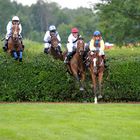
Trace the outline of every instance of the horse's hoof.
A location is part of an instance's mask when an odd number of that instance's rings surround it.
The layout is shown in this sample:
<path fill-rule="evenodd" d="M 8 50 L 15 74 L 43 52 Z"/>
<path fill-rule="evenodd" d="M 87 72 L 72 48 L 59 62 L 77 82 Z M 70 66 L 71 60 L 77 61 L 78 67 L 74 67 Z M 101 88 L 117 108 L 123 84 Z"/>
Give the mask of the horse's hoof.
<path fill-rule="evenodd" d="M 95 97 L 94 100 L 94 104 L 97 104 L 97 97 Z"/>
<path fill-rule="evenodd" d="M 82 87 L 80 87 L 80 91 L 84 91 L 84 88 Z"/>
<path fill-rule="evenodd" d="M 86 99 L 85 101 L 84 99 L 83 103 L 87 103 Z"/>
<path fill-rule="evenodd" d="M 22 62 L 22 58 L 21 59 L 20 57 L 19 62 Z"/>
<path fill-rule="evenodd" d="M 102 95 L 99 95 L 98 98 L 101 99 L 102 97 Z"/>

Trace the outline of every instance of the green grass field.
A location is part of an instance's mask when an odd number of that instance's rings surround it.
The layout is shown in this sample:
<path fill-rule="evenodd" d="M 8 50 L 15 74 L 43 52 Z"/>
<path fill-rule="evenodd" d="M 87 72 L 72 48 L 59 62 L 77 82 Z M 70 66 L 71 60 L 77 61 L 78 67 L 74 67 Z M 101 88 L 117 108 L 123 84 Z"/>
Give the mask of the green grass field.
<path fill-rule="evenodd" d="M 73 104 L 75 103 L 67 104 L 60 104 L 38 103 L 13 103 L 9 104 L 0 104 L 0 140 L 59 140 L 140 140 L 140 104 L 96 104 L 98 105 L 92 104 Z"/>

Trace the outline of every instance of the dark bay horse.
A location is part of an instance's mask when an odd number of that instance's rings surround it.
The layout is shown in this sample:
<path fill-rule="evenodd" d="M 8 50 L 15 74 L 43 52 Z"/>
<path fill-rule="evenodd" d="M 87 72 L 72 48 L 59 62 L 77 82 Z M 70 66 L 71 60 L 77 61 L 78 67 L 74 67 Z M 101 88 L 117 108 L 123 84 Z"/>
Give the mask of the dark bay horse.
<path fill-rule="evenodd" d="M 20 27 L 19 29 L 19 24 L 14 24 L 12 27 L 12 34 L 8 41 L 8 48 L 7 52 L 9 52 L 13 56 L 15 60 L 18 60 L 19 58 L 19 61 L 22 61 L 22 55 L 23 49 L 21 41 L 19 38 L 19 33 Z"/>
<path fill-rule="evenodd" d="M 99 51 L 97 50 L 98 51 L 90 52 L 88 54 L 89 59 L 90 63 L 89 68 L 92 81 L 93 90 L 94 98 L 95 102 L 94 100 L 95 105 L 97 103 L 97 99 L 100 98 L 102 98 L 102 83 L 103 79 L 104 67 L 104 60 L 103 56 L 99 55 Z M 99 97 L 97 92 L 97 91 L 99 92 Z"/>
<path fill-rule="evenodd" d="M 84 43 L 83 39 L 79 39 L 77 42 L 77 47 L 76 52 L 73 56 L 69 63 L 68 65 L 67 63 L 68 69 L 73 76 L 75 77 L 78 82 L 80 86 L 80 90 L 84 90 L 83 83 L 85 79 L 85 69 L 83 61 L 84 47 L 85 43 Z"/>
<path fill-rule="evenodd" d="M 49 52 L 55 59 L 59 59 L 63 61 L 63 56 L 61 52 L 60 53 L 60 48 L 58 47 L 59 41 L 56 36 L 57 35 L 51 34 L 51 47 L 49 51 Z"/>

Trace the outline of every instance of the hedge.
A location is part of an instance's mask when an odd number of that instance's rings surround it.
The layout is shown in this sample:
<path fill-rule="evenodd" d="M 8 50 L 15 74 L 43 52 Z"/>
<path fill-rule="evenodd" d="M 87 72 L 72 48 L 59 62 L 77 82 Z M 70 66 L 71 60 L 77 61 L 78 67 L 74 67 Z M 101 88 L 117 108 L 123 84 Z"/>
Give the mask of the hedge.
<path fill-rule="evenodd" d="M 105 78 L 104 86 L 104 90 L 105 100 L 108 101 L 140 101 L 140 57 L 132 57 L 134 58 L 123 60 L 124 59 L 112 60 L 110 63 L 110 67 L 108 77 L 107 81 Z"/>
<path fill-rule="evenodd" d="M 79 91 L 78 85 L 74 78 L 66 72 L 66 68 L 62 61 L 54 60 L 51 56 L 43 54 L 43 48 L 42 44 L 34 43 L 36 42 L 25 41 L 25 51 L 23 54 L 23 61 L 22 63 L 15 61 L 12 57 L 5 53 L 0 48 L 0 101 L 8 101 L 12 102 L 21 101 L 47 101 L 51 102 L 70 101 L 81 101 L 85 100 L 93 102 L 93 96 L 91 88 L 91 81 L 90 76 L 87 70 L 87 75 L 85 83 L 86 90 L 83 92 Z M 140 56 L 138 52 L 139 49 L 134 52 L 127 53 L 123 50 L 118 49 L 116 50 L 111 50 L 107 52 L 109 68 L 106 71 L 104 77 L 104 96 L 103 101 L 109 101 L 113 102 L 120 101 L 140 101 Z M 129 50 L 126 51 L 130 52 Z"/>

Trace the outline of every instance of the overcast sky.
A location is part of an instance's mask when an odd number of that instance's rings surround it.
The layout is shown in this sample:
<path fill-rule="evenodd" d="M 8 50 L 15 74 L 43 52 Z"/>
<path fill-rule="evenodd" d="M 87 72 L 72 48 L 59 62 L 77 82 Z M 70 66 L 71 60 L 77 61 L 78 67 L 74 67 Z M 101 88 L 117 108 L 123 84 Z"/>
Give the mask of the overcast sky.
<path fill-rule="evenodd" d="M 100 1 L 98 0 L 46 0 L 49 2 L 57 2 L 63 9 L 65 7 L 73 9 L 77 8 L 81 6 L 84 7 L 88 7 L 89 8 L 90 7 L 90 3 L 96 3 Z M 37 0 L 14 0 L 15 1 L 19 2 L 17 3 L 22 3 L 24 5 L 29 5 L 29 6 L 34 3 L 36 3 Z M 14 1 L 12 0 L 10 0 L 12 1 Z"/>

